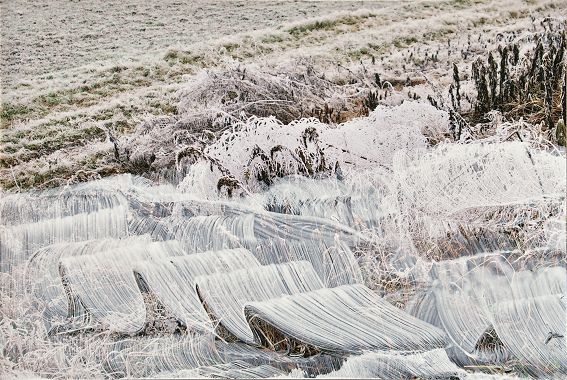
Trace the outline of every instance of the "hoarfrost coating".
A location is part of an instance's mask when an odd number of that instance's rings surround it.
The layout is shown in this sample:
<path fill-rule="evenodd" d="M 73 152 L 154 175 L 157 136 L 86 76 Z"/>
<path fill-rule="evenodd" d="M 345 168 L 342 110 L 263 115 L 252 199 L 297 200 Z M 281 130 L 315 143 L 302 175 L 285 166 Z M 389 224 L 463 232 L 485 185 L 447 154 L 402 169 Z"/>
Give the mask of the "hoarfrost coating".
<path fill-rule="evenodd" d="M 565 67 L 565 2 L 474 1 L 364 2 L 209 2 L 148 4 L 127 0 L 119 4 L 38 2 L 33 9 L 19 0 L 2 5 L 2 149 L 0 163 L 0 377 L 155 378 L 455 378 L 466 379 L 561 378 L 567 376 L 566 166 L 567 78 Z"/>
<path fill-rule="evenodd" d="M 369 116 L 335 127 L 313 120 L 303 120 L 288 126 L 271 119 L 254 119 L 236 129 L 207 151 L 238 177 L 251 167 L 244 160 L 231 166 L 230 154 L 246 155 L 246 147 L 264 145 L 266 150 L 275 136 L 291 150 L 305 149 L 303 130 L 317 130 L 312 149 L 328 162 L 346 167 L 338 176 L 335 170 L 321 172 L 310 179 L 302 176 L 274 177 L 272 186 L 250 177 L 242 196 L 223 200 L 217 189 L 157 184 L 128 175 L 62 188 L 5 197 L 1 200 L 3 292 L 7 305 L 30 305 L 25 316 L 19 306 L 6 313 L 2 324 L 7 371 L 36 365 L 38 359 L 20 359 L 16 343 L 25 330 L 30 352 L 54 345 L 49 355 L 64 355 L 47 369 L 56 376 L 65 366 L 61 360 L 88 360 L 92 373 L 137 376 L 184 376 L 193 367 L 195 374 L 230 373 L 264 376 L 300 369 L 305 374 L 384 376 L 467 376 L 459 366 L 499 365 L 523 374 L 543 376 L 565 373 L 564 350 L 565 284 L 564 247 L 556 247 L 557 234 L 565 236 L 565 230 L 543 234 L 539 227 L 564 219 L 565 160 L 562 153 L 539 150 L 527 142 L 491 142 L 426 146 L 424 136 L 431 133 L 430 123 L 442 126 L 447 116 L 429 106 L 407 104 L 402 107 L 379 109 Z M 349 127 L 363 132 L 360 138 L 385 142 L 382 149 L 367 150 L 342 134 Z M 131 350 L 156 362 L 133 368 L 122 361 Z M 209 166 L 201 174 L 203 181 L 218 182 Z M 405 138 L 390 139 L 394 127 L 406 128 Z M 511 227 L 524 244 L 520 250 L 507 232 Z M 402 124 L 410 109 L 413 113 L 413 123 Z M 433 357 L 431 368 L 416 364 Z M 86 235 L 76 233 L 83 223 Z M 525 227 L 517 231 L 519 217 Z"/>

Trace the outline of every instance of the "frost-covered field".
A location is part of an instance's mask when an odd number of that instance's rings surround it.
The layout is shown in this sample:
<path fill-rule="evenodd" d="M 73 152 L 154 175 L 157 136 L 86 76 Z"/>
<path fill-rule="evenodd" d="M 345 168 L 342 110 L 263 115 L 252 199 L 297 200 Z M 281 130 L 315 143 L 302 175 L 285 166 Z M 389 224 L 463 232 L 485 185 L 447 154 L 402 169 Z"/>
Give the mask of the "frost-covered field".
<path fill-rule="evenodd" d="M 567 77 L 565 68 L 567 3 L 556 1 L 273 2 L 162 2 L 155 4 L 129 0 L 110 5 L 103 2 L 2 2 L 2 150 L 0 158 L 0 377 L 197 378 L 339 377 L 397 379 L 561 378 L 567 375 L 566 167 Z"/>
<path fill-rule="evenodd" d="M 48 76 L 54 73 L 91 64 L 95 67 L 127 59 L 138 59 L 142 56 L 153 56 L 172 46 L 187 46 L 197 42 L 210 41 L 229 35 L 276 27 L 288 22 L 343 11 L 351 11 L 359 8 L 378 9 L 389 2 L 377 2 L 359 1 L 355 2 L 333 1 L 321 2 L 249 1 L 194 1 L 188 2 L 168 0 L 154 4 L 131 0 L 116 2 L 92 1 L 34 1 L 31 7 L 31 2 L 17 0 L 4 2 L 2 10 L 2 44 L 5 55 L 2 65 L 3 81 L 11 87 L 39 75 Z"/>

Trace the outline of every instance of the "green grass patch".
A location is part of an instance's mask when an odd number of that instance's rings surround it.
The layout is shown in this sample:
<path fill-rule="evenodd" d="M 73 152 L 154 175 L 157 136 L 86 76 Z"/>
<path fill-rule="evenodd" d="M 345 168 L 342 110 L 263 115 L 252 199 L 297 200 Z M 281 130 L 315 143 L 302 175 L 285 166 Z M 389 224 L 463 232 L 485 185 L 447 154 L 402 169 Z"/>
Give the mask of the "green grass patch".
<path fill-rule="evenodd" d="M 2 103 L 0 116 L 2 128 L 4 128 L 8 126 L 12 120 L 21 118 L 26 115 L 30 113 L 31 109 L 26 106 L 7 102 L 6 103 Z"/>
<path fill-rule="evenodd" d="M 226 43 L 222 45 L 226 50 L 226 51 L 230 53 L 234 51 L 241 46 L 237 43 Z"/>
<path fill-rule="evenodd" d="M 452 28 L 441 28 L 443 29 L 432 30 L 428 31 L 423 34 L 423 39 L 427 41 L 434 41 L 454 33 L 456 31 Z"/>
<path fill-rule="evenodd" d="M 354 25 L 369 17 L 375 17 L 371 14 L 367 14 L 369 15 L 357 16 L 349 15 L 335 19 L 319 20 L 295 26 L 287 30 L 289 34 L 295 37 L 299 37 L 306 34 L 316 31 L 321 30 L 331 30 L 335 28 L 340 25 Z"/>
<path fill-rule="evenodd" d="M 398 37 L 393 40 L 392 43 L 397 49 L 405 48 L 419 41 L 418 40 L 417 38 L 413 36 L 405 36 L 403 37 Z"/>
<path fill-rule="evenodd" d="M 264 36 L 261 38 L 261 42 L 265 44 L 269 44 L 280 43 L 284 41 L 284 39 L 282 36 L 273 34 L 271 34 L 269 35 Z"/>
<path fill-rule="evenodd" d="M 204 61 L 204 56 L 198 54 L 194 54 L 190 51 L 169 50 L 165 56 L 164 55 L 164 60 L 169 63 L 170 67 L 177 63 L 188 65 L 199 65 Z M 236 49 L 238 46 L 238 44 L 225 44 L 225 48 L 230 49 Z"/>

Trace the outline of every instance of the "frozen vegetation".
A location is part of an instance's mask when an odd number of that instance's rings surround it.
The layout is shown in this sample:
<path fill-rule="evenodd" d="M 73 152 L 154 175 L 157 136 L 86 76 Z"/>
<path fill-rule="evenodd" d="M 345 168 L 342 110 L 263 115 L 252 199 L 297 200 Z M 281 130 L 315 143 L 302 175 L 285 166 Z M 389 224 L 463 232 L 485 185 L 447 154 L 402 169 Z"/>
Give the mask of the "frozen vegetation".
<path fill-rule="evenodd" d="M 556 1 L 278 2 L 161 2 L 157 6 L 129 0 L 113 5 L 97 2 L 39 2 L 33 7 L 20 0 L 2 3 L 2 149 L 0 159 L 0 377 L 93 378 L 294 378 L 469 379 L 562 378 L 567 376 L 566 119 L 566 2 Z"/>

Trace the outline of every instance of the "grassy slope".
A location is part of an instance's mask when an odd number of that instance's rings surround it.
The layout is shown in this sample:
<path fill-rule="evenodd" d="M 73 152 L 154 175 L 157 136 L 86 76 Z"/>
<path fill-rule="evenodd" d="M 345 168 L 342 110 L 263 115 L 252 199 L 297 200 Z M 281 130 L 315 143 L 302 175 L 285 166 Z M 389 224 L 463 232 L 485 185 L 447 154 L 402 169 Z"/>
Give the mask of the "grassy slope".
<path fill-rule="evenodd" d="M 407 75 L 425 72 L 429 78 L 442 85 L 450 78 L 450 63 L 463 61 L 457 46 L 453 55 L 444 45 L 463 45 L 467 35 L 493 36 L 502 31 L 524 30 L 532 24 L 531 18 L 564 13 L 567 5 L 559 1 L 537 2 L 500 1 L 494 2 L 453 0 L 440 2 L 392 3 L 380 10 L 343 13 L 293 24 L 276 29 L 238 35 L 220 40 L 211 45 L 193 45 L 183 49 L 165 51 L 153 59 L 95 69 L 89 67 L 72 69 L 42 78 L 10 91 L 2 99 L 1 129 L 0 184 L 4 189 L 21 189 L 59 184 L 67 179 L 82 180 L 80 169 L 101 175 L 123 171 L 121 164 L 114 159 L 111 144 L 105 143 L 109 133 L 115 137 L 129 133 L 146 115 L 175 114 L 177 101 L 175 94 L 195 73 L 204 68 L 254 63 L 266 66 L 285 66 L 286 62 L 296 57 L 309 56 L 324 70 L 329 61 L 340 62 L 346 67 L 372 61 L 392 77 L 403 78 Z M 442 47 L 448 52 L 442 62 L 430 61 L 423 51 L 431 51 L 431 56 Z M 417 49 L 421 53 L 407 57 Z"/>

